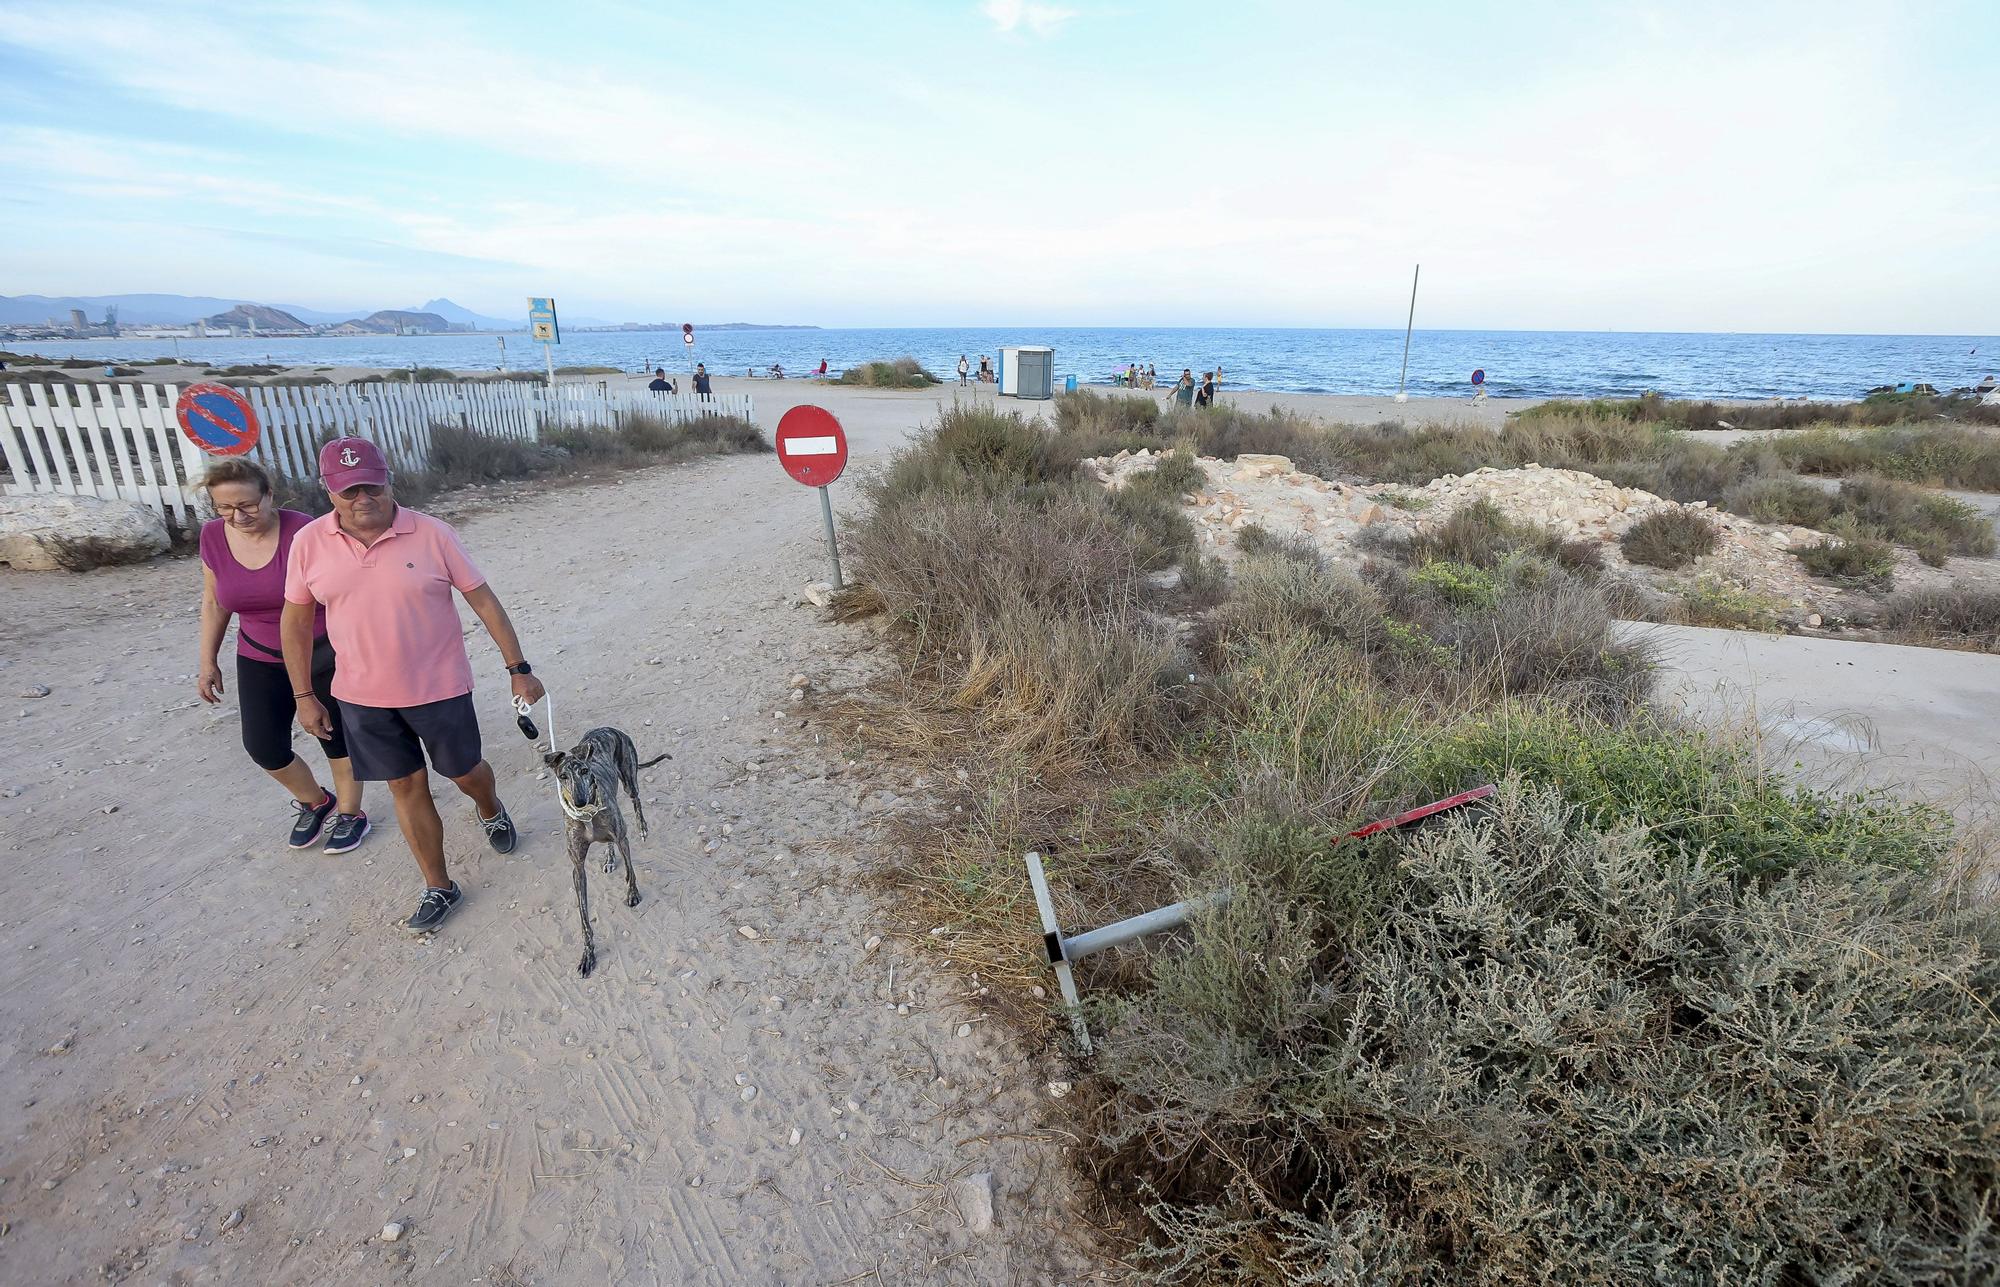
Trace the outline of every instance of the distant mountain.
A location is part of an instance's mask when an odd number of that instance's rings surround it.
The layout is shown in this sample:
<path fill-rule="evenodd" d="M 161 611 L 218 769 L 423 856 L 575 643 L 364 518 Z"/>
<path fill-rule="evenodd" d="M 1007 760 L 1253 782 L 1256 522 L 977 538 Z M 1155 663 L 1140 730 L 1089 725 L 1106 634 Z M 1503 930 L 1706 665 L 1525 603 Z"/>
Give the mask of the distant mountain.
<path fill-rule="evenodd" d="M 451 324 L 437 313 L 409 310 L 380 310 L 363 318 L 346 321 L 331 328 L 331 333 L 336 335 L 383 334 L 441 334 L 451 331 Z"/>
<path fill-rule="evenodd" d="M 153 294 L 130 294 L 92 297 L 0 296 L 0 324 L 38 324 L 54 319 L 58 325 L 68 325 L 70 309 L 82 309 L 92 323 L 101 321 L 107 307 L 117 307 L 121 324 L 144 325 L 183 325 L 230 309 L 245 301 L 216 298 Z"/>
<path fill-rule="evenodd" d="M 309 308 L 288 304 L 281 304 L 272 306 L 314 325 L 329 325 L 355 317 L 360 310 L 356 308 L 341 310 L 329 310 Z"/>
<path fill-rule="evenodd" d="M 509 321 L 475 313 L 445 298 L 437 298 L 429 301 L 415 311 L 437 315 L 454 324 L 476 330 L 506 331 L 527 329 L 525 318 Z"/>
<path fill-rule="evenodd" d="M 201 320 L 208 327 L 234 327 L 247 329 L 253 325 L 260 331 L 302 331 L 310 329 L 307 323 L 287 312 L 260 304 L 239 304 L 232 308 Z"/>

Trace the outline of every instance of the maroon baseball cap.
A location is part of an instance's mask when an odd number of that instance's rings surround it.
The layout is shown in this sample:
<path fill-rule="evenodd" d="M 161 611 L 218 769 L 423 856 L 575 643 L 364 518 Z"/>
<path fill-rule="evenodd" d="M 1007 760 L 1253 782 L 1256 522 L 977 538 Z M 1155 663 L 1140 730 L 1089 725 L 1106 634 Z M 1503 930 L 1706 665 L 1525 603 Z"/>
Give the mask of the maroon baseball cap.
<path fill-rule="evenodd" d="M 336 492 L 361 484 L 383 485 L 389 481 L 389 471 L 385 460 L 377 446 L 369 440 L 356 437 L 342 437 L 330 441 L 320 449 L 319 466 L 322 480 L 329 489 Z"/>

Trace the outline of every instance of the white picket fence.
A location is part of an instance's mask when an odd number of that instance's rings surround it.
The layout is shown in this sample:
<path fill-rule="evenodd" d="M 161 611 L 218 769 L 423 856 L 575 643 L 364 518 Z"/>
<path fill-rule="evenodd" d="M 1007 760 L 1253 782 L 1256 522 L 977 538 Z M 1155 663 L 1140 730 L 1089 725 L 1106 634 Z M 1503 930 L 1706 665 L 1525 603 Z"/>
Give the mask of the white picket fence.
<path fill-rule="evenodd" d="M 283 387 L 238 386 L 258 415 L 261 437 L 248 455 L 278 476 L 308 483 L 317 477 L 317 448 L 334 437 L 353 436 L 374 440 L 396 470 L 421 470 L 429 461 L 432 426 L 453 425 L 469 431 L 535 441 L 554 429 L 615 429 L 626 415 L 643 414 L 680 422 L 710 413 L 755 418 L 749 394 L 699 396 L 602 389 L 593 384 L 559 384 L 552 390 L 538 384 L 500 382 Z M 0 457 L 4 457 L 5 477 L 0 492 L 13 495 L 48 493 L 131 499 L 148 505 L 183 526 L 200 513 L 198 483 L 211 459 L 181 433 L 175 413 L 178 385 L 11 384 L 0 412 Z"/>

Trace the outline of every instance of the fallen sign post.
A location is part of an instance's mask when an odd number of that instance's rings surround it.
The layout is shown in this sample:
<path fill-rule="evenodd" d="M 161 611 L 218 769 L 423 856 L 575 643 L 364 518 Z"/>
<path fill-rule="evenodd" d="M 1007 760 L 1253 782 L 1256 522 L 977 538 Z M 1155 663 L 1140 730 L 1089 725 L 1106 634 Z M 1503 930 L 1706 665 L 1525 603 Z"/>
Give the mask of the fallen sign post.
<path fill-rule="evenodd" d="M 259 440 L 260 427 L 255 411 L 240 392 L 216 383 L 198 383 L 188 387 L 176 401 L 175 415 L 184 436 L 202 451 L 215 456 L 238 456 L 249 452 Z"/>
<path fill-rule="evenodd" d="M 791 408 L 781 419 L 776 432 L 776 451 L 783 469 L 797 481 L 818 489 L 835 590 L 844 588 L 828 487 L 841 476 L 847 463 L 848 449 L 844 431 L 837 419 L 822 407 L 806 404 Z"/>
<path fill-rule="evenodd" d="M 1093 954 L 1149 935 L 1180 928 L 1196 913 L 1226 906 L 1235 891 L 1225 888 L 1074 935 L 1064 935 L 1058 925 L 1040 854 L 1030 851 L 1024 857 L 1042 923 L 1044 955 L 1056 974 L 1058 985 L 1082 1054 L 1091 1054 L 1093 1050 L 1071 964 Z M 1497 788 L 1488 784 L 1376 821 L 1348 833 L 1343 839 L 1360 839 L 1407 827 L 1439 814 L 1491 797 Z"/>

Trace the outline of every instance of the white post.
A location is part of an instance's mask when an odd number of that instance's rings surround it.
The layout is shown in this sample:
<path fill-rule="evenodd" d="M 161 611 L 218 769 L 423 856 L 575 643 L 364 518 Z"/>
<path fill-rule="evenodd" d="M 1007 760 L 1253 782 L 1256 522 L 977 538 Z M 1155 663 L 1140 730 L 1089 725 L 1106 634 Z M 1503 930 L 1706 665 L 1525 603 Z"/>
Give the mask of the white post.
<path fill-rule="evenodd" d="M 556 380 L 551 344 L 545 341 L 544 345 L 548 387 L 553 391 Z"/>
<path fill-rule="evenodd" d="M 1421 264 L 1417 264 L 1413 273 L 1412 292 L 1408 317 L 1406 321 L 1406 340 L 1401 373 L 1399 377 L 1399 389 L 1394 401 L 1404 404 L 1408 399 L 1406 391 L 1407 364 L 1413 327 L 1414 307 Z"/>
<path fill-rule="evenodd" d="M 504 373 L 507 369 L 506 364 L 506 350 L 505 337 L 504 336 L 496 336 L 499 350 L 499 370 Z"/>
<path fill-rule="evenodd" d="M 1093 1049 L 1069 961 L 1060 950 L 1061 937 L 1039 853 L 1031 851 L 1024 856 L 1046 939 L 1056 949 L 1049 953 L 1063 999 L 1082 1053 L 1089 1055 Z"/>

